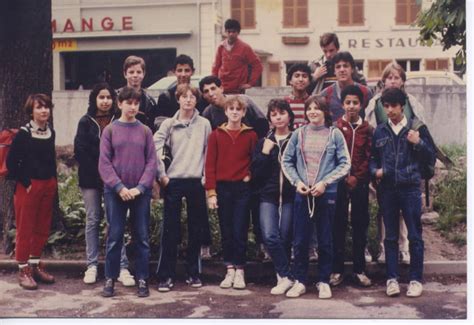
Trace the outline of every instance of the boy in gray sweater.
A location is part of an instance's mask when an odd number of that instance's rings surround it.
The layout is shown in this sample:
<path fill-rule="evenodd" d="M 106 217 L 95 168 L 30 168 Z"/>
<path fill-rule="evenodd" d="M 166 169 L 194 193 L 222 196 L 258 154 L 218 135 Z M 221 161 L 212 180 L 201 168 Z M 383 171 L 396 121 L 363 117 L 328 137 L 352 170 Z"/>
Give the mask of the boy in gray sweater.
<path fill-rule="evenodd" d="M 208 137 L 211 132 L 211 127 L 208 120 L 200 116 L 198 111 L 195 107 L 199 94 L 197 89 L 187 84 L 182 84 L 177 86 L 176 95 L 180 108 L 173 117 L 165 120 L 154 136 L 154 140 L 158 158 L 158 169 L 164 197 L 164 215 L 158 267 L 158 276 L 159 282 L 158 291 L 163 292 L 170 291 L 173 286 L 176 273 L 177 250 L 180 239 L 180 218 L 182 197 L 186 198 L 187 206 L 188 242 L 186 256 L 187 272 L 188 276 L 186 282 L 192 287 L 201 287 L 202 283 L 199 278 L 200 268 L 199 256 L 201 243 L 200 233 L 203 219 L 208 217 L 207 212 L 205 191 L 202 183 L 203 177 L 205 155 Z M 172 159 L 167 169 L 160 158 L 165 145 L 170 146 Z"/>

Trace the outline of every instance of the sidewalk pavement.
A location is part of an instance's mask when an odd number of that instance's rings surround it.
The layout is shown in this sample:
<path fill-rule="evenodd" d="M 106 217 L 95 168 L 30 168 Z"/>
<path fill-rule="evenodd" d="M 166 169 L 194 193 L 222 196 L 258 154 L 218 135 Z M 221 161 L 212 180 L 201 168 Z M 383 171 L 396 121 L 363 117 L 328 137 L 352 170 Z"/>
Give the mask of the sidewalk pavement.
<path fill-rule="evenodd" d="M 460 261 L 425 261 L 423 275 L 448 275 L 465 276 L 467 273 L 467 261 L 462 260 Z M 249 261 L 246 266 L 246 277 L 255 281 L 275 276 L 274 270 L 272 262 L 267 262 Z M 47 265 L 48 270 L 54 271 L 71 272 L 83 272 L 86 268 L 86 260 L 69 260 L 47 259 L 42 261 Z M 210 278 L 220 279 L 225 272 L 225 268 L 222 262 L 216 258 L 210 260 L 202 261 L 202 273 Z M 366 263 L 366 272 L 372 277 L 379 278 L 384 278 L 385 274 L 385 264 L 379 264 L 376 262 Z M 0 259 L 0 270 L 17 271 L 17 262 L 12 259 Z M 177 275 L 185 275 L 185 262 L 182 260 L 178 260 L 177 271 Z M 316 277 L 317 273 L 317 263 L 310 262 L 309 277 Z M 405 276 L 408 272 L 409 266 L 400 264 L 399 271 L 401 276 Z M 157 261 L 150 261 L 150 269 L 151 275 L 155 273 L 157 266 Z M 345 273 L 350 274 L 352 267 L 352 262 L 345 262 Z M 99 261 L 99 268 L 104 268 L 104 261 Z M 130 268 L 133 273 L 133 263 Z"/>

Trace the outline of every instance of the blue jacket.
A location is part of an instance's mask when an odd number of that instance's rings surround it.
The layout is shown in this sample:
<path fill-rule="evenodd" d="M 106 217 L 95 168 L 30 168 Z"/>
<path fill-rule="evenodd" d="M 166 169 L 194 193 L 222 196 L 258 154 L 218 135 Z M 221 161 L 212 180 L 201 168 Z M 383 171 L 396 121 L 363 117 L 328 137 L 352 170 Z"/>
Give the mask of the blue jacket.
<path fill-rule="evenodd" d="M 435 149 L 425 125 L 418 129 L 420 136 L 420 142 L 415 145 L 411 143 L 407 140 L 407 135 L 412 126 L 413 120 L 409 120 L 406 126 L 402 128 L 398 136 L 398 150 L 395 142 L 397 138 L 388 123 L 388 121 L 379 125 L 375 130 L 372 143 L 371 158 L 369 167 L 372 177 L 375 177 L 376 169 L 383 168 L 383 176 L 380 185 L 392 187 L 402 185 L 410 185 L 419 186 L 422 179 L 420 172 L 420 163 L 431 161 L 435 156 Z"/>
<path fill-rule="evenodd" d="M 322 181 L 326 183 L 326 192 L 337 192 L 337 185 L 338 181 L 347 175 L 350 170 L 351 164 L 349 152 L 343 135 L 341 131 L 335 127 L 331 126 L 330 131 L 329 139 L 324 150 L 321 160 L 315 183 Z M 283 154 L 282 163 L 282 171 L 294 187 L 301 180 L 305 185 L 310 186 L 315 184 L 308 184 L 306 165 L 304 158 L 304 154 L 301 145 L 303 137 L 308 124 L 294 131 Z"/>

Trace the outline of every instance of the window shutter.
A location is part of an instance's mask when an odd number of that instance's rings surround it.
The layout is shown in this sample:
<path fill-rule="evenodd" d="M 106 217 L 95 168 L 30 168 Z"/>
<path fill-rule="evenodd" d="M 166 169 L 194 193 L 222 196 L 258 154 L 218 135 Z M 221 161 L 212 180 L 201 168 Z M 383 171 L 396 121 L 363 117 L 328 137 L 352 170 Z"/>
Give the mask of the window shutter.
<path fill-rule="evenodd" d="M 352 0 L 352 14 L 353 12 L 352 23 L 354 25 L 363 25 L 364 23 L 364 1 L 362 0 Z"/>
<path fill-rule="evenodd" d="M 416 0 L 411 0 L 410 9 L 410 17 L 409 24 L 414 23 L 417 17 L 417 16 L 421 9 L 421 3 L 419 4 L 418 5 Z"/>
<path fill-rule="evenodd" d="M 231 0 L 231 17 L 239 21 L 241 25 L 242 29 L 254 29 L 256 25 L 255 18 L 255 0 Z"/>

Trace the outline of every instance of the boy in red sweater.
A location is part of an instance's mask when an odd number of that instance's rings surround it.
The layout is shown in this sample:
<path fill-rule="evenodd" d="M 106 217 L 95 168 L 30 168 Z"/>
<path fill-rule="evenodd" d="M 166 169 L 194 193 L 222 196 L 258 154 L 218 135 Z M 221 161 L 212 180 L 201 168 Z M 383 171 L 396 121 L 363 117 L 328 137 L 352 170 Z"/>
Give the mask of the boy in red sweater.
<path fill-rule="evenodd" d="M 223 250 L 223 259 L 227 269 L 226 277 L 220 284 L 220 288 L 227 288 L 244 289 L 246 285 L 244 278 L 244 268 L 246 257 L 247 234 L 249 225 L 250 175 L 251 158 L 257 141 L 257 136 L 253 129 L 245 125 L 241 121 L 246 112 L 245 102 L 237 96 L 229 96 L 226 100 L 224 107 L 228 122 L 214 130 L 209 136 L 205 169 L 205 188 L 207 192 L 209 209 L 217 209 L 219 220 Z"/>
<path fill-rule="evenodd" d="M 371 281 L 365 274 L 365 259 L 364 252 L 367 240 L 367 233 L 369 222 L 368 202 L 369 178 L 369 163 L 373 130 L 368 123 L 359 116 L 364 96 L 360 88 L 354 84 L 344 87 L 341 93 L 341 101 L 345 114 L 336 122 L 336 126 L 340 129 L 343 134 L 350 152 L 351 162 L 351 169 L 349 175 L 338 184 L 337 200 L 333 231 L 333 250 L 334 254 L 333 265 L 333 272 L 330 277 L 330 285 L 337 286 L 343 281 L 344 267 L 344 252 L 349 210 L 349 202 L 351 202 L 351 220 L 353 244 L 353 264 L 354 280 L 358 285 L 366 287 L 371 285 Z"/>
<path fill-rule="evenodd" d="M 232 19 L 227 19 L 224 26 L 227 38 L 218 46 L 211 74 L 221 79 L 225 94 L 234 94 L 245 93 L 245 90 L 255 86 L 262 73 L 263 67 L 261 61 L 250 46 L 238 38 L 241 28 L 239 21 Z M 251 71 L 249 76 L 249 66 Z"/>

